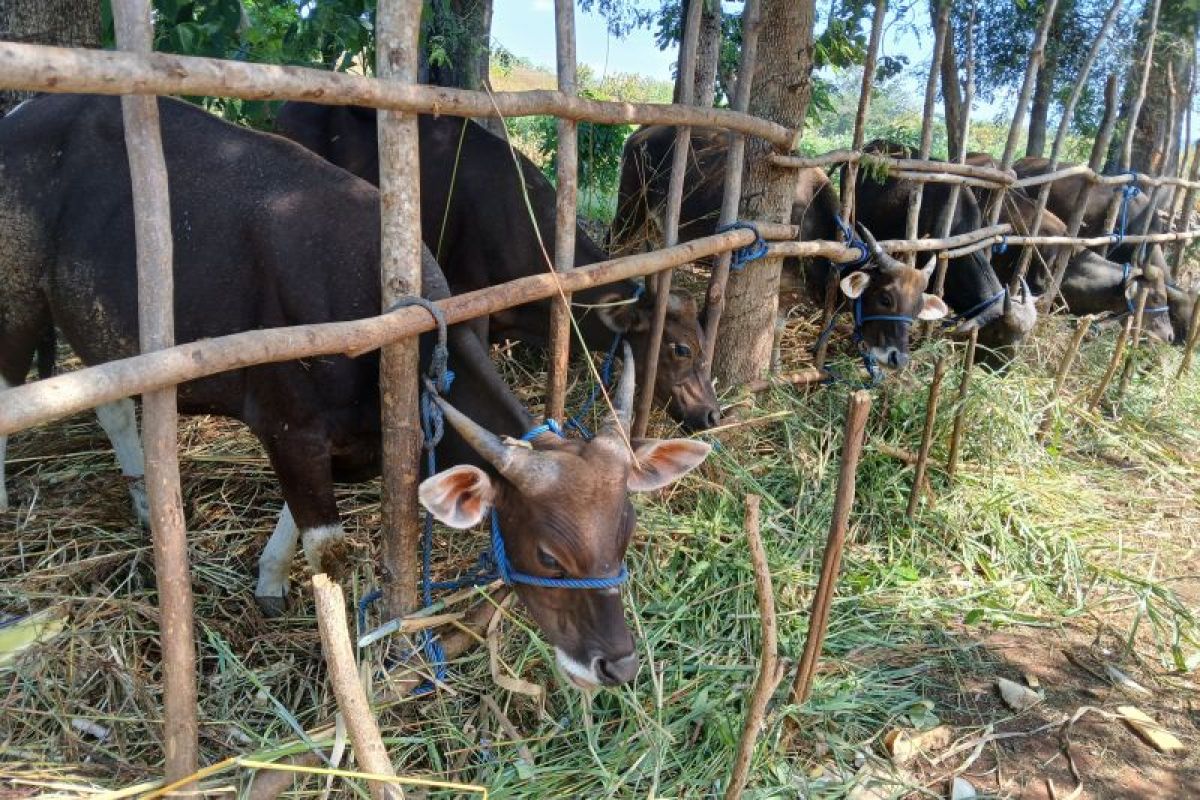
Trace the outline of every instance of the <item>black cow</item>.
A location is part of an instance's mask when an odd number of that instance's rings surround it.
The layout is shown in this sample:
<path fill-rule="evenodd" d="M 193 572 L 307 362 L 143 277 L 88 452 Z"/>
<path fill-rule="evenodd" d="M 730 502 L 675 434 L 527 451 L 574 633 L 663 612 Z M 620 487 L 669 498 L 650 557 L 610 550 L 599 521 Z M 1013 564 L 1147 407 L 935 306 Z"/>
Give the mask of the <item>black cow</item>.
<path fill-rule="evenodd" d="M 379 201 L 377 189 L 282 138 L 238 128 L 180 101 L 160 100 L 174 239 L 175 340 L 185 342 L 259 328 L 349 320 L 379 312 Z M 50 324 L 56 325 L 87 365 L 138 353 L 136 266 L 131 191 L 119 101 L 115 97 L 42 96 L 0 121 L 0 375 L 7 386 L 23 383 L 38 342 Z M 619 569 L 635 523 L 628 492 L 664 486 L 702 461 L 709 446 L 685 440 L 635 442 L 629 451 L 622 431 L 633 373 L 623 376 L 619 418 L 592 442 L 541 435 L 526 448 L 500 436 L 521 436 L 532 419 L 498 378 L 481 344 L 466 331 L 455 332 L 455 381 L 445 410 L 452 427 L 437 454 L 447 469 L 425 479 L 419 492 L 426 507 L 449 526 L 471 527 L 495 507 L 512 563 L 521 572 L 543 576 L 611 576 Z M 314 569 L 325 569 L 335 561 L 343 535 L 333 492 L 334 481 L 366 479 L 381 469 L 377 354 L 353 358 L 328 356 L 244 368 L 180 385 L 180 412 L 223 415 L 243 421 L 263 444 L 281 484 L 287 510 L 264 552 L 257 595 L 269 611 L 278 611 L 297 537 Z M 632 678 L 638 662 L 617 592 L 519 586 L 517 590 L 558 653 L 559 665 L 578 685 L 618 684 Z M 436 265 L 426 252 L 423 279 L 432 297 L 447 294 Z"/>
<path fill-rule="evenodd" d="M 554 258 L 556 209 L 554 189 L 534 164 L 478 124 L 464 119 L 422 115 L 419 121 L 423 239 L 441 265 L 454 293 L 470 291 L 547 271 Z M 694 430 L 718 424 L 721 412 L 712 385 L 701 367 L 701 333 L 694 301 L 684 291 L 672 294 L 660 351 L 655 396 L 674 418 Z M 373 184 L 378 184 L 377 122 L 374 108 L 324 106 L 296 102 L 284 104 L 276 120 L 277 131 Z M 625 281 L 582 291 L 573 295 L 582 334 L 590 350 L 606 350 L 616 331 L 627 335 L 639 360 L 647 347 L 653 301 L 649 294 L 636 299 L 637 283 Z M 549 300 L 503 311 L 491 317 L 491 333 L 494 339 L 514 338 L 543 345 L 548 341 Z M 604 253 L 577 225 L 575 264 L 583 266 L 607 259 Z"/>

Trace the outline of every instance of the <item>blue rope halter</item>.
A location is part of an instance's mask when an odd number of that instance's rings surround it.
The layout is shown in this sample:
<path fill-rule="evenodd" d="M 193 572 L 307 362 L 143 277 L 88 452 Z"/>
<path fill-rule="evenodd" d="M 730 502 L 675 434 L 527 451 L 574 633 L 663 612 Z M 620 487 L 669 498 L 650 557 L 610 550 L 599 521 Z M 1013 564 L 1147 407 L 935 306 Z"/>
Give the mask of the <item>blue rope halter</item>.
<path fill-rule="evenodd" d="M 1120 189 L 1122 196 L 1118 221 L 1118 229 L 1110 234 L 1113 246 L 1122 244 L 1127 232 L 1129 202 L 1142 191 L 1137 185 L 1138 173 L 1130 171 L 1128 183 Z"/>
<path fill-rule="evenodd" d="M 1136 306 L 1133 300 L 1129 295 L 1128 288 L 1133 280 L 1132 271 L 1132 265 L 1126 262 L 1123 266 L 1122 282 L 1120 286 L 1125 298 L 1127 310 L 1124 314 L 1134 314 L 1136 311 Z M 1143 315 L 1168 313 L 1170 309 L 1169 305 L 1144 308 Z"/>
<path fill-rule="evenodd" d="M 736 221 L 717 227 L 718 234 L 740 229 L 751 230 L 755 236 L 754 241 L 750 244 L 732 251 L 730 267 L 731 272 L 738 272 L 744 269 L 745 265 L 753 261 L 758 260 L 766 256 L 768 251 L 768 246 L 758 229 L 753 223 L 741 221 Z"/>
<path fill-rule="evenodd" d="M 1005 298 L 1008 294 L 1007 287 L 1003 287 L 999 292 L 975 305 L 966 311 L 953 315 L 942 320 L 941 325 L 946 328 L 955 327 L 965 322 L 973 320 Z"/>

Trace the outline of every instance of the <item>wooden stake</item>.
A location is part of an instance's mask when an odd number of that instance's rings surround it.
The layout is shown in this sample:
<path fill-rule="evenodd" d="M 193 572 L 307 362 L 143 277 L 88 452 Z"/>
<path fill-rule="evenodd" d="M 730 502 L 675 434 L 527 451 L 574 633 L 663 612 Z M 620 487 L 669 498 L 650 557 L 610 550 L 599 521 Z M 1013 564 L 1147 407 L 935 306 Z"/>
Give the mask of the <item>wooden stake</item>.
<path fill-rule="evenodd" d="M 163 732 L 165 780 L 172 784 L 197 771 L 197 696 L 192 596 L 185 521 L 182 506 L 177 447 L 177 417 L 176 390 L 172 385 L 143 395 L 143 423 L 147 493 L 149 501 L 156 581 L 159 597 L 163 676 L 164 716 Z M 174 340 L 173 244 L 167 174 L 163 152 L 157 98 L 153 96 L 128 96 L 121 99 L 132 189 L 137 258 L 139 334 L 143 354 L 172 347 Z M 113 9 L 118 46 L 145 56 L 150 53 L 154 35 L 150 0 L 114 0 Z"/>
<path fill-rule="evenodd" d="M 648 286 L 653 285 L 654 311 L 646 347 L 638 377 L 641 390 L 637 397 L 636 412 L 632 428 L 632 436 L 645 437 L 653 404 L 654 390 L 658 368 L 658 360 L 669 302 L 673 270 L 668 269 L 658 275 L 656 281 L 647 281 Z M 686 175 L 692 128 L 681 125 L 677 130 L 665 209 L 664 243 L 667 248 L 677 244 L 684 182 Z M 687 16 L 681 39 L 678 63 L 679 102 L 684 105 L 691 105 L 694 93 L 695 61 L 703 5 L 697 0 L 688 4 Z"/>
<path fill-rule="evenodd" d="M 1048 434 L 1053 421 L 1053 408 L 1057 403 L 1062 391 L 1067 376 L 1077 354 L 1083 339 L 1090 328 L 1094 318 L 1091 314 L 1079 319 L 1073 336 L 1061 360 L 1055 376 L 1055 380 L 1048 407 L 1044 413 L 1037 434 L 1038 441 L 1043 441 Z"/>
<path fill-rule="evenodd" d="M 768 561 L 759 531 L 760 497 L 752 494 L 745 497 L 746 515 L 744 526 L 755 576 L 756 596 L 762 627 L 759 669 L 744 721 L 738 749 L 724 796 L 725 800 L 735 800 L 741 797 L 747 780 L 756 742 L 763 725 L 767 705 L 781 677 L 778 658 L 777 627 L 774 594 Z"/>
<path fill-rule="evenodd" d="M 921 134 L 918 153 L 919 160 L 928 160 L 932 144 L 933 120 L 945 41 L 949 30 L 950 0 L 940 0 L 936 17 L 932 60 L 925 88 Z M 924 187 L 923 183 L 914 183 L 909 192 L 905 238 L 911 240 L 918 239 L 918 226 Z M 915 256 L 909 256 L 907 260 L 911 268 L 915 262 Z"/>
<path fill-rule="evenodd" d="M 1100 382 L 1088 403 L 1088 413 L 1094 412 L 1103 398 L 1108 386 L 1115 374 L 1125 350 L 1135 320 L 1131 315 L 1126 318 L 1125 323 L 1114 345 L 1114 350 L 1108 366 Z"/>
<path fill-rule="evenodd" d="M 418 409 L 419 342 L 415 337 L 385 345 L 381 350 L 380 383 L 382 422 L 382 482 L 381 567 L 385 606 L 389 617 L 402 617 L 419 607 L 419 544 L 421 532 L 417 488 L 420 478 L 419 458 L 422 440 Z M 379 168 L 380 178 L 382 307 L 385 312 L 401 297 L 420 295 L 422 250 L 419 181 L 418 127 L 416 115 L 384 110 L 378 114 Z M 416 83 L 421 0 L 380 0 L 377 19 L 377 72 L 379 79 L 399 84 Z"/>
<path fill-rule="evenodd" d="M 1114 411 L 1119 409 L 1129 384 L 1137 358 L 1143 330 L 1144 313 L 1149 291 L 1149 287 L 1144 287 L 1139 291 L 1130 343 L 1119 383 L 1116 397 L 1113 404 Z"/>
<path fill-rule="evenodd" d="M 961 115 L 961 126 L 958 132 L 959 150 L 953 155 L 958 166 L 965 166 L 970 129 L 970 119 L 975 91 L 975 59 L 974 36 L 976 16 L 975 4 L 972 2 L 966 30 L 965 72 L 966 76 Z M 941 211 L 936 236 L 940 238 L 948 237 L 951 231 L 963 188 L 961 182 L 952 185 L 947 207 Z M 949 258 L 939 257 L 934 275 L 932 293 L 939 297 L 943 296 L 946 271 L 949 263 Z M 973 329 L 971 348 L 971 358 L 977 336 Z M 961 417 L 956 413 L 955 426 L 959 425 Z M 952 55 L 952 50 L 943 52 L 943 60 L 948 55 Z M 943 86 L 943 95 L 946 96 L 947 89 Z M 952 450 L 956 461 L 957 454 Z M 949 120 L 947 115 L 947 128 Z"/>
<path fill-rule="evenodd" d="M 917 462 L 914 471 L 914 477 L 906 512 L 907 518 L 911 520 L 914 516 L 921 494 L 920 488 L 926 471 L 940 397 L 940 389 L 945 373 L 946 359 L 943 355 L 936 362 L 934 375 L 929 390 L 924 429 Z"/>
<path fill-rule="evenodd" d="M 376 775 L 394 776 L 395 772 L 382 739 L 360 680 L 346 620 L 344 596 L 340 587 L 323 573 L 317 573 L 312 579 L 315 609 L 322 645 L 323 656 L 328 669 L 330 682 L 349 734 L 356 758 L 364 771 Z M 373 798 L 403 798 L 403 793 L 398 786 L 375 781 L 368 784 Z"/>
<path fill-rule="evenodd" d="M 810 614 L 809 627 L 802 656 L 798 663 L 788 702 L 794 705 L 802 705 L 809 699 L 817 660 L 822 649 L 854 497 L 857 466 L 862 449 L 866 424 L 871 404 L 871 396 L 868 391 L 860 390 L 851 394 L 848 405 L 839 475 L 829 533 L 823 557 L 821 571 Z"/>
<path fill-rule="evenodd" d="M 757 54 L 757 47 L 760 24 L 760 0 L 745 0 L 742 17 L 742 49 L 737 81 L 731 107 L 739 113 L 747 113 Z M 726 252 L 717 257 L 706 291 L 703 365 L 705 374 L 710 376 L 717 335 L 725 302 L 725 292 L 731 265 L 731 254 Z M 729 149 L 726 164 L 725 182 L 719 223 L 725 225 L 737 220 L 744 172 L 745 136 L 731 130 L 729 134 Z"/>
<path fill-rule="evenodd" d="M 577 125 L 573 120 L 558 119 L 558 130 L 555 257 L 554 269 L 560 273 L 574 268 L 575 243 L 577 219 L 578 148 Z M 549 357 L 545 417 L 564 420 L 571 333 L 570 294 L 552 300 L 549 328 Z M 559 91 L 569 96 L 577 94 L 577 71 L 574 2 L 570 0 L 555 0 L 557 70 Z"/>
<path fill-rule="evenodd" d="M 961 438 L 965 423 L 966 409 L 966 400 L 968 393 L 970 379 L 975 359 L 978 337 L 978 328 L 971 330 L 963 360 L 963 371 L 956 398 L 956 405 L 946 469 L 948 478 L 952 480 L 957 470 L 959 459 Z"/>

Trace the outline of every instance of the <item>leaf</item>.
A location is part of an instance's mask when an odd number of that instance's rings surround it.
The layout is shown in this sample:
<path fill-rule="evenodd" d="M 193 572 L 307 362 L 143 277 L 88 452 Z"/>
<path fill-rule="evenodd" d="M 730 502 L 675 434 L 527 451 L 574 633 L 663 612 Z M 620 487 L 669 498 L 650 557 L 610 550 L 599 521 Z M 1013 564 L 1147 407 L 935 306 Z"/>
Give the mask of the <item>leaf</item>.
<path fill-rule="evenodd" d="M 0 629 L 0 665 L 4 665 L 15 658 L 21 652 L 36 644 L 48 641 L 62 631 L 65 625 L 65 615 L 60 611 L 53 609 L 45 609 L 34 614 L 5 623 Z"/>
<path fill-rule="evenodd" d="M 1040 703 L 1043 699 L 1042 695 L 1013 681 L 1003 678 L 997 678 L 996 682 L 1005 703 L 1014 711 L 1022 712 Z"/>
<path fill-rule="evenodd" d="M 976 608 L 968 612 L 964 619 L 964 625 L 972 625 L 976 624 L 983 619 L 986 613 L 984 609 L 980 608 Z"/>

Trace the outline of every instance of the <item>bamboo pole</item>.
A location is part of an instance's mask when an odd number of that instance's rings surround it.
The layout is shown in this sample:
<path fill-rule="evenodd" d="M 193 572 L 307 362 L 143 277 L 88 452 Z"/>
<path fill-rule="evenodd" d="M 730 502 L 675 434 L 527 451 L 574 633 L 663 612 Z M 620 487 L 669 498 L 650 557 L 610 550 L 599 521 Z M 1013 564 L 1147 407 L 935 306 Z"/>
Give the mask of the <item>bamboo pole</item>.
<path fill-rule="evenodd" d="M 966 408 L 966 399 L 968 395 L 970 378 L 975 360 L 978 337 L 978 328 L 974 328 L 970 333 L 963 359 L 963 371 L 956 398 L 956 406 L 947 460 L 946 472 L 949 479 L 953 480 L 959 464 L 961 437 L 965 426 Z"/>
<path fill-rule="evenodd" d="M 747 113 L 757 55 L 757 46 L 760 27 L 760 0 L 745 0 L 742 17 L 742 48 L 737 81 L 731 107 L 738 113 Z M 719 326 L 725 303 L 725 292 L 731 265 L 731 253 L 725 252 L 717 259 L 711 274 L 706 293 L 704 334 L 703 365 L 705 376 L 710 375 Z M 726 175 L 719 223 L 725 226 L 738 218 L 745 161 L 745 137 L 732 129 L 729 133 L 729 149 L 726 164 Z"/>
<path fill-rule="evenodd" d="M 177 450 L 177 409 L 174 385 L 143 394 L 143 424 L 147 493 L 149 501 L 156 581 L 159 597 L 164 706 L 163 738 L 165 779 L 170 784 L 196 772 L 198 744 L 196 665 L 193 625 L 193 604 Z M 174 342 L 173 244 L 168 185 L 156 96 L 122 96 L 121 103 L 132 190 L 137 259 L 138 324 L 141 349 L 145 354 L 170 348 Z M 118 46 L 144 56 L 152 50 L 153 26 L 150 0 L 114 0 L 113 13 Z"/>
<path fill-rule="evenodd" d="M 1193 311 L 1189 324 L 1188 335 L 1185 343 L 1184 354 L 1179 368 L 1176 374 L 1176 382 L 1190 371 L 1197 340 L 1200 335 L 1200 302 L 1193 304 Z"/>
<path fill-rule="evenodd" d="M 746 114 L 720 109 L 665 104 L 600 101 L 568 96 L 556 90 L 489 93 L 423 85 L 403 85 L 334 71 L 155 53 L 147 56 L 119 52 L 0 42 L 0 86 L 31 91 L 109 94 L 133 92 L 150 94 L 218 96 L 257 100 L 295 100 L 336 105 L 360 105 L 408 113 L 428 113 L 477 118 L 532 116 L 549 116 L 608 124 L 661 124 L 724 128 L 764 139 L 783 152 L 791 149 L 797 133 L 784 126 Z"/>
<path fill-rule="evenodd" d="M 959 176 L 972 178 L 981 184 L 1001 188 L 1017 185 L 1018 179 L 1011 170 L 1006 171 L 991 167 L 967 164 L 959 164 L 931 159 L 899 158 L 873 153 L 860 153 L 848 150 L 837 150 L 815 157 L 803 157 L 773 154 L 768 158 L 775 167 L 799 169 L 813 167 L 827 167 L 839 163 L 858 164 L 865 159 L 887 170 L 889 174 L 901 172 L 926 173 L 929 177 L 912 176 L 912 180 L 928 180 L 932 182 L 953 182 Z"/>
<path fill-rule="evenodd" d="M 881 249 L 892 254 L 926 252 L 951 248 L 983 241 L 990 243 L 1012 231 L 1008 224 L 1001 224 L 942 239 L 929 238 L 912 240 L 900 239 L 879 242 Z M 785 257 L 804 257 L 814 255 L 820 255 L 836 260 L 848 260 L 859 255 L 857 251 L 846 247 L 839 242 L 809 241 L 804 242 L 790 241 L 769 243 L 767 252 L 771 255 Z M 1168 234 L 1160 234 L 1157 236 L 1171 236 Z"/>
<path fill-rule="evenodd" d="M 1114 349 L 1110 361 L 1100 382 L 1097 386 L 1088 403 L 1087 409 L 1089 413 L 1094 412 L 1103 398 L 1105 393 L 1121 362 L 1133 325 L 1134 319 L 1133 315 L 1128 315 L 1114 345 Z"/>
<path fill-rule="evenodd" d="M 885 23 L 887 0 L 876 0 L 869 43 L 862 75 L 859 98 L 853 131 L 852 148 L 854 152 L 861 152 L 865 137 L 865 127 L 870 107 L 879 48 Z M 846 163 L 841 184 L 841 215 L 844 221 L 853 228 L 855 216 L 855 192 L 859 161 L 851 161 Z M 837 310 L 839 291 L 840 270 L 831 268 L 826 275 L 826 289 L 820 330 L 828 329 Z M 813 363 L 820 370 L 825 364 L 830 336 L 819 337 Z"/>
<path fill-rule="evenodd" d="M 632 433 L 636 438 L 645 436 L 652 408 L 659 356 L 669 301 L 673 270 L 669 269 L 658 274 L 657 280 L 647 282 L 654 285 L 654 308 L 646 349 L 639 372 L 642 389 L 638 395 Z M 691 127 L 681 126 L 677 128 L 665 210 L 664 243 L 668 248 L 677 244 L 684 182 L 686 176 L 691 137 Z M 681 37 L 678 64 L 679 104 L 692 105 L 694 90 L 696 51 L 703 6 L 698 0 L 687 5 L 688 10 Z"/>
<path fill-rule="evenodd" d="M 422 443 L 418 407 L 419 342 L 415 337 L 387 344 L 381 349 L 380 376 L 382 475 L 381 568 L 385 607 L 390 617 L 402 617 L 420 606 L 418 553 L 421 533 L 417 488 L 420 478 L 419 457 Z M 381 234 L 381 311 L 391 308 L 402 296 L 420 296 L 422 247 L 421 230 L 418 136 L 417 116 L 388 109 L 378 115 Z M 381 80 L 397 84 L 415 84 L 417 76 L 420 0 L 380 0 L 376 28 L 377 72 Z"/>
<path fill-rule="evenodd" d="M 1144 312 L 1149 292 L 1148 288 L 1144 287 L 1139 291 L 1130 343 L 1123 368 L 1113 406 L 1114 410 L 1119 409 L 1129 385 L 1137 358 L 1143 332 Z"/>
<path fill-rule="evenodd" d="M 958 166 L 966 166 L 965 161 L 968 150 L 968 141 L 970 130 L 970 119 L 975 90 L 975 75 L 974 30 L 976 18 L 976 7 L 972 1 L 966 29 L 966 42 L 965 65 L 966 78 L 962 107 L 962 119 L 959 134 L 959 151 L 951 155 Z M 946 208 L 942 210 L 936 234 L 938 238 L 949 237 L 958 207 L 963 183 L 954 183 L 951 188 L 950 196 Z M 939 297 L 943 296 L 946 271 L 950 261 L 946 258 L 939 258 L 933 281 L 932 293 Z M 962 180 L 973 182 L 967 185 L 987 185 L 987 182 L 967 177 Z M 973 330 L 971 338 L 970 354 L 973 361 L 974 345 L 977 337 Z M 961 417 L 956 414 L 956 426 Z M 943 97 L 947 96 L 943 86 Z M 947 53 L 943 52 L 943 60 Z M 911 176 L 916 173 L 907 173 Z"/>
<path fill-rule="evenodd" d="M 913 481 L 906 512 L 907 519 L 913 519 L 920 497 L 922 483 L 926 472 L 940 398 L 940 388 L 944 377 L 947 357 L 943 356 L 936 361 L 934 375 L 929 388 L 924 429 L 915 467 Z"/>
<path fill-rule="evenodd" d="M 781 677 L 778 655 L 777 626 L 774 593 L 767 556 L 760 534 L 760 496 L 751 494 L 746 496 L 746 515 L 744 524 L 755 580 L 757 602 L 762 628 L 759 669 L 745 717 L 738 748 L 724 796 L 725 800 L 736 800 L 741 797 L 747 780 L 755 746 L 763 723 L 768 703 Z"/>
<path fill-rule="evenodd" d="M 858 390 L 851 395 L 848 403 L 839 475 L 829 533 L 823 557 L 821 571 L 811 609 L 808 631 L 803 652 L 797 667 L 789 698 L 791 705 L 803 705 L 810 697 L 817 660 L 822 650 L 851 512 L 854 500 L 857 465 L 861 454 L 866 424 L 871 404 L 871 396 L 868 391 Z"/>
<path fill-rule="evenodd" d="M 577 125 L 573 120 L 559 119 L 557 123 L 557 156 L 556 225 L 554 269 L 560 273 L 574 268 L 578 186 L 578 146 Z M 549 326 L 549 355 L 545 416 L 554 419 L 565 419 L 565 402 L 571 333 L 570 296 L 565 294 L 560 298 L 552 299 Z M 577 69 L 574 0 L 555 0 L 555 13 L 558 90 L 569 97 L 577 94 Z"/>
<path fill-rule="evenodd" d="M 925 88 L 921 133 L 918 154 L 919 160 L 929 160 L 932 143 L 933 121 L 944 49 L 949 28 L 950 0 L 938 0 L 939 4 L 936 18 L 934 43 L 931 64 Z M 923 199 L 924 184 L 914 183 L 909 191 L 905 238 L 911 240 L 918 239 L 919 218 Z M 915 255 L 908 257 L 908 266 L 913 267 L 915 263 Z"/>
<path fill-rule="evenodd" d="M 1161 0 L 1154 0 L 1151 9 L 1151 16 L 1143 59 L 1138 89 L 1124 117 L 1128 124 L 1123 136 L 1119 172 L 1128 172 L 1131 167 L 1133 143 L 1142 108 L 1147 92 L 1150 74 L 1152 70 L 1161 4 Z M 1106 214 L 1104 230 L 1108 231 L 1112 230 L 1118 215 L 1121 202 L 1121 195 L 1115 192 Z"/>
<path fill-rule="evenodd" d="M 361 355 L 387 343 L 432 330 L 436 327 L 428 312 L 418 308 L 402 308 L 385 315 L 359 320 L 254 330 L 202 340 L 74 371 L 6 390 L 0 408 L 0 436 L 122 398 L 253 365 L 326 355 Z M 753 241 L 753 233 L 740 229 L 687 242 L 670 249 L 624 257 L 582 267 L 559 277 L 544 273 L 515 280 L 502 285 L 453 296 L 438 303 L 450 325 L 508 308 L 557 295 L 558 290 L 576 291 L 654 272 L 703 258 L 728 249 L 746 246 Z"/>
<path fill-rule="evenodd" d="M 1083 340 L 1092 324 L 1094 316 L 1088 315 L 1078 319 L 1076 329 L 1061 360 L 1056 373 L 1053 387 L 1048 407 L 1044 413 L 1037 432 L 1037 441 L 1043 441 L 1048 434 L 1053 421 L 1052 410 L 1060 398 L 1065 381 Z"/>
<path fill-rule="evenodd" d="M 1122 0 L 1113 0 L 1077 74 L 1067 101 L 1063 107 L 1062 114 L 1051 150 L 1048 169 L 1053 172 L 1058 168 L 1059 160 L 1078 103 L 1091 73 L 1092 67 L 1114 23 L 1122 5 Z M 1031 263 L 1034 251 L 1033 247 L 1027 246 L 1022 248 L 1018 263 L 1008 287 L 1010 295 L 1018 291 Z M 1052 184 L 1044 182 L 1037 196 L 1033 222 L 1028 235 L 1036 237 L 1040 232 Z"/>
<path fill-rule="evenodd" d="M 324 660 L 328 668 L 330 682 L 352 743 L 355 756 L 362 769 L 370 774 L 394 777 L 396 773 L 389 757 L 360 680 L 345 616 L 345 603 L 342 589 L 322 572 L 312 576 L 313 595 Z M 368 783 L 372 797 L 377 799 L 403 798 L 404 794 L 399 787 L 378 781 Z"/>

